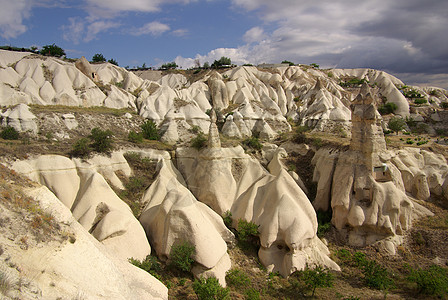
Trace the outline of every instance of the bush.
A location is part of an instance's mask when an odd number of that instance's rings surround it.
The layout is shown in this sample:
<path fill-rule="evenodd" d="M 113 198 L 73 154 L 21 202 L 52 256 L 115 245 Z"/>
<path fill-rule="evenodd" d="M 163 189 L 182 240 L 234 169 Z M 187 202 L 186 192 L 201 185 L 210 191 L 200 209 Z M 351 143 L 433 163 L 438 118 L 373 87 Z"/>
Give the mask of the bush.
<path fill-rule="evenodd" d="M 143 124 L 141 126 L 143 138 L 150 140 L 159 140 L 160 138 L 157 128 L 157 125 L 152 120 L 148 120 Z"/>
<path fill-rule="evenodd" d="M 298 277 L 305 283 L 306 289 L 312 292 L 311 297 L 314 297 L 315 291 L 317 287 L 331 287 L 333 284 L 334 276 L 328 271 L 330 270 L 324 268 L 320 266 L 316 266 L 314 270 L 307 267 L 303 270 L 298 272 Z"/>
<path fill-rule="evenodd" d="M 417 287 L 418 293 L 428 295 L 436 295 L 440 297 L 445 297 L 448 293 L 448 270 L 440 267 L 436 265 L 431 265 L 428 269 L 424 270 L 419 268 L 415 270 L 411 269 L 411 272 L 407 279 L 412 282 L 416 283 Z"/>
<path fill-rule="evenodd" d="M 19 133 L 14 127 L 8 126 L 2 130 L 0 134 L 0 137 L 5 140 L 18 140 L 19 138 Z"/>
<path fill-rule="evenodd" d="M 91 145 L 90 146 L 96 151 L 102 153 L 107 153 L 113 150 L 113 141 L 112 137 L 113 135 L 112 131 L 108 130 L 102 130 L 99 128 L 93 128 L 89 137 L 92 141 Z"/>
<path fill-rule="evenodd" d="M 239 219 L 237 228 L 238 234 L 238 238 L 243 241 L 248 242 L 254 237 L 258 237 L 259 233 L 258 229 L 258 225 L 252 222 L 247 222 L 247 221 L 243 219 Z"/>
<path fill-rule="evenodd" d="M 448 102 L 441 102 L 440 105 L 440 107 L 444 109 L 448 109 Z"/>
<path fill-rule="evenodd" d="M 326 212 L 318 211 L 317 214 L 318 224 L 318 228 L 317 233 L 318 237 L 323 237 L 324 234 L 328 232 L 331 228 L 331 225 L 332 213 L 330 210 Z"/>
<path fill-rule="evenodd" d="M 361 263 L 362 272 L 364 276 L 364 281 L 369 287 L 381 290 L 387 290 L 394 285 L 393 278 L 392 280 L 391 275 L 387 270 L 387 269 L 378 264 L 376 261 L 364 260 Z"/>
<path fill-rule="evenodd" d="M 378 112 L 382 115 L 390 114 L 392 113 L 398 108 L 396 104 L 391 102 L 389 102 L 385 104 L 380 106 L 378 109 Z"/>
<path fill-rule="evenodd" d="M 251 137 L 243 141 L 243 145 L 244 145 L 255 150 L 261 150 L 263 146 L 260 142 L 258 138 L 254 137 Z"/>
<path fill-rule="evenodd" d="M 135 266 L 136 266 L 144 270 L 149 273 L 153 276 L 160 280 L 161 278 L 160 272 L 161 270 L 161 265 L 155 256 L 147 255 L 145 259 L 142 261 L 133 258 L 129 258 L 129 262 Z"/>
<path fill-rule="evenodd" d="M 40 50 L 40 54 L 47 56 L 61 57 L 66 55 L 65 51 L 60 47 L 54 44 L 50 45 L 46 45 L 42 47 L 42 50 Z"/>
<path fill-rule="evenodd" d="M 178 245 L 172 246 L 170 253 L 170 265 L 180 270 L 185 272 L 189 272 L 191 269 L 193 262 L 194 264 L 194 260 L 192 257 L 195 252 L 195 247 L 189 243 L 188 242 L 184 242 L 184 243 Z"/>
<path fill-rule="evenodd" d="M 143 140 L 143 135 L 142 133 L 138 133 L 134 131 L 130 131 L 128 135 L 128 140 L 133 143 L 141 143 Z"/>
<path fill-rule="evenodd" d="M 418 98 L 414 100 L 414 103 L 418 105 L 425 104 L 428 102 L 426 99 L 422 98 Z"/>
<path fill-rule="evenodd" d="M 244 271 L 237 269 L 232 269 L 228 271 L 227 270 L 226 278 L 226 282 L 231 286 L 238 288 L 245 288 L 251 285 L 251 282 L 248 276 Z"/>
<path fill-rule="evenodd" d="M 284 64 L 288 64 L 290 66 L 294 66 L 295 64 L 293 62 L 286 60 L 284 60 L 280 63 Z"/>
<path fill-rule="evenodd" d="M 80 138 L 82 139 L 77 140 L 73 146 L 72 148 L 71 155 L 71 156 L 78 157 L 84 157 L 88 155 L 91 151 L 91 149 L 89 143 L 90 143 L 89 139 L 85 138 Z"/>
<path fill-rule="evenodd" d="M 197 137 L 192 138 L 190 142 L 192 147 L 198 150 L 199 150 L 207 146 L 207 137 L 201 132 L 200 132 L 195 136 Z"/>
<path fill-rule="evenodd" d="M 179 66 L 174 62 L 168 62 L 170 63 L 161 64 L 163 65 L 159 68 L 162 70 L 173 69 L 175 69 Z M 144 63 L 144 67 L 141 68 L 147 67 L 146 66 Z"/>
<path fill-rule="evenodd" d="M 212 277 L 206 278 L 208 279 L 200 278 L 199 280 L 195 280 L 193 284 L 193 289 L 197 296 L 199 300 L 210 300 L 214 299 L 219 300 L 230 299 L 229 293 L 230 293 L 228 288 L 223 288 L 219 283 L 218 279 Z"/>
<path fill-rule="evenodd" d="M 211 66 L 213 68 L 219 68 L 224 66 L 228 66 L 231 65 L 231 59 L 227 57 L 222 56 L 219 60 L 215 60 Z"/>
<path fill-rule="evenodd" d="M 96 63 L 101 62 L 106 62 L 106 58 L 100 53 L 96 53 L 98 54 L 93 55 L 92 60 L 92 62 Z"/>

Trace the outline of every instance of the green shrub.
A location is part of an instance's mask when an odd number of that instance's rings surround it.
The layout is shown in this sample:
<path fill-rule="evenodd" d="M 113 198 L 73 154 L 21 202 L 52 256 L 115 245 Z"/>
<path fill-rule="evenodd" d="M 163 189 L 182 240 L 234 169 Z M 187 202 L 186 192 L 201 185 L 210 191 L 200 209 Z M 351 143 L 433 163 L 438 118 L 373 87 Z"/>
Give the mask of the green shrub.
<path fill-rule="evenodd" d="M 90 143 L 89 139 L 85 138 L 80 138 L 82 139 L 77 140 L 73 146 L 72 148 L 71 155 L 71 156 L 78 157 L 84 157 L 88 155 L 91 152 Z"/>
<path fill-rule="evenodd" d="M 331 287 L 333 284 L 334 276 L 328 271 L 330 270 L 324 268 L 320 266 L 317 266 L 313 269 L 308 268 L 308 265 L 305 270 L 299 271 L 297 273 L 298 278 L 303 281 L 307 290 L 311 292 L 311 297 L 314 297 L 315 292 L 316 288 L 321 287 Z"/>
<path fill-rule="evenodd" d="M 239 218 L 237 232 L 238 230 L 238 238 L 243 241 L 248 242 L 254 237 L 258 237 L 259 236 L 258 225 L 252 222 L 248 222 L 244 219 L 240 219 Z"/>
<path fill-rule="evenodd" d="M 397 135 L 399 131 L 401 131 L 406 125 L 406 121 L 399 117 L 393 117 L 389 120 L 388 125 L 389 129 L 395 132 L 396 132 Z"/>
<path fill-rule="evenodd" d="M 296 129 L 293 139 L 294 142 L 297 143 L 305 143 L 307 140 L 307 136 L 306 138 L 305 132 L 309 131 L 311 129 L 307 126 L 298 126 Z"/>
<path fill-rule="evenodd" d="M 250 278 L 248 276 L 245 272 L 239 269 L 232 269 L 228 271 L 227 272 L 226 277 L 226 281 L 229 286 L 232 286 L 238 288 L 245 288 L 250 286 L 251 284 Z"/>
<path fill-rule="evenodd" d="M 160 271 L 161 273 L 161 265 L 157 258 L 153 256 L 149 255 L 147 255 L 145 259 L 142 261 L 133 258 L 129 258 L 129 262 L 135 266 L 136 266 L 144 270 L 149 273 L 153 276 L 160 280 L 161 278 Z"/>
<path fill-rule="evenodd" d="M 349 263 L 352 259 L 352 255 L 349 250 L 343 249 L 341 249 L 335 252 L 336 256 L 344 263 Z"/>
<path fill-rule="evenodd" d="M 192 147 L 198 150 L 199 150 L 207 146 L 207 137 L 201 132 L 200 132 L 195 136 L 197 137 L 192 138 L 190 142 L 191 146 Z"/>
<path fill-rule="evenodd" d="M 134 131 L 130 131 L 128 135 L 128 140 L 133 143 L 139 143 L 143 142 L 143 135 L 142 133 L 138 133 Z"/>
<path fill-rule="evenodd" d="M 436 295 L 440 297 L 445 297 L 448 293 L 448 269 L 440 267 L 436 265 L 431 265 L 428 269 L 424 270 L 419 268 L 417 269 L 411 269 L 410 274 L 407 279 L 411 282 L 416 283 L 417 287 L 418 293 L 428 295 Z"/>
<path fill-rule="evenodd" d="M 223 221 L 226 226 L 226 227 L 230 229 L 232 226 L 232 214 L 228 209 L 225 213 L 224 211 L 223 220 Z"/>
<path fill-rule="evenodd" d="M 367 262 L 366 255 L 363 253 L 358 251 L 354 253 L 353 257 L 353 261 L 355 266 L 359 267 L 366 263 Z"/>
<path fill-rule="evenodd" d="M 263 146 L 260 142 L 258 138 L 253 136 L 243 141 L 243 145 L 244 145 L 255 150 L 261 150 Z"/>
<path fill-rule="evenodd" d="M 192 133 L 197 134 L 203 131 L 201 129 L 199 126 L 195 125 L 191 127 L 190 130 Z"/>
<path fill-rule="evenodd" d="M 18 140 L 19 138 L 19 133 L 14 127 L 8 126 L 7 127 L 3 129 L 0 133 L 0 137 L 5 140 Z"/>
<path fill-rule="evenodd" d="M 393 287 L 394 283 L 393 278 L 392 280 L 391 275 L 387 270 L 375 261 L 366 260 L 361 263 L 362 272 L 364 276 L 364 280 L 367 286 L 377 289 L 382 290 L 387 290 L 392 287 Z"/>
<path fill-rule="evenodd" d="M 390 114 L 392 113 L 398 108 L 396 104 L 391 102 L 389 102 L 385 104 L 380 106 L 378 109 L 378 112 L 382 115 Z"/>
<path fill-rule="evenodd" d="M 105 153 L 109 152 L 114 149 L 113 148 L 113 141 L 112 137 L 113 135 L 112 131 L 108 130 L 102 130 L 99 128 L 93 128 L 89 137 L 92 141 L 92 142 L 90 146 L 96 151 L 101 153 Z"/>
<path fill-rule="evenodd" d="M 249 288 L 245 293 L 245 300 L 260 300 L 261 298 L 259 291 L 254 288 Z"/>
<path fill-rule="evenodd" d="M 172 246 L 170 253 L 170 265 L 182 271 L 189 272 L 191 269 L 193 262 L 194 264 L 194 259 L 191 257 L 194 255 L 195 251 L 195 247 L 189 243 L 188 242 L 184 242 L 184 243 L 178 245 Z"/>
<path fill-rule="evenodd" d="M 157 128 L 157 126 L 152 120 L 148 120 L 143 124 L 141 126 L 143 138 L 150 140 L 159 140 L 160 138 Z"/>
<path fill-rule="evenodd" d="M 441 102 L 440 105 L 440 107 L 444 109 L 448 109 L 448 102 Z"/>
<path fill-rule="evenodd" d="M 418 105 L 425 104 L 428 102 L 426 99 L 422 98 L 418 98 L 414 100 L 414 103 Z"/>
<path fill-rule="evenodd" d="M 199 280 L 195 280 L 193 284 L 193 289 L 197 296 L 199 300 L 219 300 L 230 299 L 230 292 L 228 288 L 223 288 L 219 283 L 218 279 L 212 277 L 206 278 L 208 279 L 200 278 Z"/>

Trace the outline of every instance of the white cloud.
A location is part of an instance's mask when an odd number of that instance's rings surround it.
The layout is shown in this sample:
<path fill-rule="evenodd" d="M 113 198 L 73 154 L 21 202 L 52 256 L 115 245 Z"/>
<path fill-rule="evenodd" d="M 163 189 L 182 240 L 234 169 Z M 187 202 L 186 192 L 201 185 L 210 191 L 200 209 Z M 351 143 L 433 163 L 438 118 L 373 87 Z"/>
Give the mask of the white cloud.
<path fill-rule="evenodd" d="M 245 33 L 243 37 L 243 40 L 248 43 L 259 42 L 263 40 L 266 37 L 262 28 L 257 26 L 252 28 Z"/>
<path fill-rule="evenodd" d="M 69 25 L 64 25 L 60 28 L 63 32 L 63 38 L 67 41 L 77 44 L 81 41 L 88 42 L 93 40 L 97 38 L 98 34 L 105 32 L 111 29 L 120 27 L 122 25 L 117 22 L 107 21 L 105 20 L 91 21 L 87 18 L 84 19 L 75 17 L 76 18 L 69 18 Z"/>
<path fill-rule="evenodd" d="M 14 38 L 26 32 L 27 28 L 23 23 L 24 19 L 29 18 L 31 10 L 33 3 L 31 0 L 0 0 L 0 36 L 7 39 Z"/>
<path fill-rule="evenodd" d="M 87 26 L 87 32 L 84 41 L 88 42 L 96 38 L 99 33 L 105 32 L 109 30 L 110 29 L 120 27 L 121 25 L 120 23 L 109 21 L 97 21 L 92 23 Z"/>
<path fill-rule="evenodd" d="M 175 36 L 181 37 L 185 36 L 189 34 L 189 30 L 187 29 L 176 29 L 178 30 L 174 30 L 170 33 Z"/>
<path fill-rule="evenodd" d="M 88 6 L 86 10 L 87 10 L 92 17 L 98 17 L 102 18 L 107 17 L 112 17 L 116 16 L 119 12 L 155 12 L 160 11 L 162 5 L 168 4 L 177 3 L 187 4 L 191 2 L 195 2 L 198 0 L 124 0 L 85 0 Z"/>
<path fill-rule="evenodd" d="M 69 23 L 69 25 L 64 25 L 60 28 L 63 32 L 63 36 L 64 40 L 69 41 L 75 44 L 77 44 L 82 40 L 84 33 L 85 27 L 84 22 L 82 19 L 73 17 L 68 19 Z"/>
<path fill-rule="evenodd" d="M 161 35 L 163 33 L 170 30 L 170 26 L 166 24 L 161 23 L 157 21 L 155 21 L 146 24 L 139 28 L 135 29 L 131 31 L 131 34 L 137 36 L 149 34 L 155 36 Z"/>

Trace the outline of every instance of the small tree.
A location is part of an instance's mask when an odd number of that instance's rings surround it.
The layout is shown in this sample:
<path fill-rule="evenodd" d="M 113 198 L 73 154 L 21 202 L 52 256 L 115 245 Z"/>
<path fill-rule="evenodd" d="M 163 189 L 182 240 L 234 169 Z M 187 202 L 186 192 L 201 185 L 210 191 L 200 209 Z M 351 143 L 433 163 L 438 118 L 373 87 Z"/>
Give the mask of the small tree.
<path fill-rule="evenodd" d="M 66 55 L 65 51 L 60 47 L 54 44 L 50 45 L 47 45 L 43 46 L 41 52 L 40 50 L 40 54 L 47 56 L 61 57 Z"/>
<path fill-rule="evenodd" d="M 174 62 L 168 62 L 170 63 L 161 64 L 163 65 L 159 68 L 162 70 L 173 69 L 175 69 L 179 66 Z"/>
<path fill-rule="evenodd" d="M 288 64 L 290 66 L 294 66 L 295 64 L 293 62 L 286 60 L 284 60 L 280 63 L 284 64 Z"/>
<path fill-rule="evenodd" d="M 92 62 L 97 63 L 102 62 L 106 62 L 106 58 L 100 53 L 96 53 L 98 54 L 93 55 L 92 60 Z"/>
<path fill-rule="evenodd" d="M 334 276 L 328 271 L 330 270 L 324 268 L 320 266 L 317 266 L 313 269 L 308 268 L 308 266 L 302 271 L 298 271 L 298 277 L 304 282 L 307 289 L 311 291 L 312 293 L 311 297 L 314 297 L 315 291 L 317 287 L 331 287 L 333 284 Z"/>
<path fill-rule="evenodd" d="M 230 65 L 231 65 L 231 59 L 223 56 L 219 60 L 215 60 L 212 65 L 212 68 L 219 68 L 223 66 Z"/>
<path fill-rule="evenodd" d="M 205 69 L 209 69 L 210 67 L 210 66 L 209 62 L 204 62 L 203 67 Z"/>
<path fill-rule="evenodd" d="M 389 129 L 393 131 L 398 135 L 399 130 L 400 131 L 406 126 L 406 122 L 402 118 L 396 117 L 394 117 L 389 120 L 388 125 Z"/>
<path fill-rule="evenodd" d="M 108 62 L 117 66 L 118 66 L 118 62 L 114 59 L 109 59 Z"/>

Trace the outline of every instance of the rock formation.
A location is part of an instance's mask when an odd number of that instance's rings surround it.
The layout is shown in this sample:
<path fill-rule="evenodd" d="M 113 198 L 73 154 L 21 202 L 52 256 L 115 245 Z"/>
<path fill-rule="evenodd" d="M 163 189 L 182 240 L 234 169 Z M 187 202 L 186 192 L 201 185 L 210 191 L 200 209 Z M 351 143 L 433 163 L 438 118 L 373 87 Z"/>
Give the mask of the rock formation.
<path fill-rule="evenodd" d="M 381 117 L 378 113 L 368 87 L 365 83 L 352 105 L 352 138 L 349 151 L 334 154 L 327 150 L 320 150 L 312 160 L 316 164 L 314 179 L 318 181 L 317 194 L 314 204 L 317 209 L 327 210 L 330 203 L 333 213 L 332 222 L 339 231 L 347 231 L 349 244 L 357 246 L 362 246 L 374 243 L 380 240 L 384 243 L 388 243 L 387 249 L 394 253 L 394 245 L 401 244 L 401 236 L 405 230 L 410 228 L 414 210 L 419 210 L 423 214 L 430 213 L 425 209 L 411 201 L 405 193 L 405 186 L 400 171 L 391 161 L 392 154 L 387 151 L 380 122 Z"/>
<path fill-rule="evenodd" d="M 104 178 L 122 188 L 122 184 L 116 176 L 115 171 L 120 170 L 129 176 L 131 172 L 122 153 L 115 153 L 113 157 L 105 159 L 100 157 L 94 157 L 88 162 L 84 162 L 78 159 L 71 160 L 62 156 L 50 155 L 44 155 L 37 158 L 15 162 L 12 166 L 14 170 L 27 176 L 31 179 L 49 188 L 73 214 L 74 218 L 88 231 L 119 258 L 126 260 L 131 257 L 142 260 L 151 252 L 150 246 L 146 238 L 143 228 L 133 215 L 131 210 L 113 191 Z"/>
<path fill-rule="evenodd" d="M 100 81 L 99 80 L 98 74 L 93 70 L 90 64 L 84 56 L 83 56 L 75 62 L 75 65 L 77 69 L 78 69 L 85 75 L 92 80 L 96 82 Z"/>

